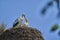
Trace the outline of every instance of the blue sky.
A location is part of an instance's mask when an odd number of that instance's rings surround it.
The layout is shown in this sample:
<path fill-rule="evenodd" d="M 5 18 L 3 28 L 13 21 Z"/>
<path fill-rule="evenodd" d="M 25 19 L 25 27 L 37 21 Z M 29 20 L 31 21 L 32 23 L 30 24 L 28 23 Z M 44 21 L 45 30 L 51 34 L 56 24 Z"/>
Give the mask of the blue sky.
<path fill-rule="evenodd" d="M 12 27 L 13 23 L 16 18 L 21 16 L 23 12 L 25 12 L 27 19 L 28 17 L 29 22 L 29 26 L 35 28 L 36 28 L 41 31 L 43 36 L 45 40 L 60 40 L 60 36 L 57 35 L 59 34 L 57 34 L 60 29 L 59 29 L 55 32 L 51 33 L 50 30 L 53 25 L 57 23 L 60 27 L 60 18 L 59 21 L 56 17 L 58 12 L 57 6 L 55 5 L 57 5 L 55 1 L 53 4 L 53 6 L 49 7 L 47 11 L 46 10 L 46 15 L 44 16 L 41 15 L 41 11 L 44 6 L 50 1 L 53 1 L 51 0 L 0 0 L 0 23 L 4 23 L 3 22 L 7 25 L 6 29 L 8 29 Z"/>

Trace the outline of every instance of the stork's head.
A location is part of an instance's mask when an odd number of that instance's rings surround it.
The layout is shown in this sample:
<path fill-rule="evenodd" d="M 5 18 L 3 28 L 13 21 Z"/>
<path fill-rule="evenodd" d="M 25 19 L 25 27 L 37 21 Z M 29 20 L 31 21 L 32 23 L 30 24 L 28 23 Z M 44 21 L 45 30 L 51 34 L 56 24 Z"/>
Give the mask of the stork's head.
<path fill-rule="evenodd" d="M 25 17 L 25 14 L 22 14 L 22 19 L 26 18 Z"/>

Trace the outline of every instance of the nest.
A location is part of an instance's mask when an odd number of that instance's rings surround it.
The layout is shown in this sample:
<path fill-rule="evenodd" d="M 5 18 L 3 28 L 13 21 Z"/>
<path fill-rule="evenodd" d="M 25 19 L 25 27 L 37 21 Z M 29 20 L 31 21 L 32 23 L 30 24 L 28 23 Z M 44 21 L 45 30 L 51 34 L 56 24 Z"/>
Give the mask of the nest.
<path fill-rule="evenodd" d="M 7 30 L 0 35 L 0 40 L 44 40 L 42 36 L 41 32 L 34 28 L 27 27 L 23 26 L 25 27 L 21 27 L 15 28 L 14 27 L 12 28 Z"/>

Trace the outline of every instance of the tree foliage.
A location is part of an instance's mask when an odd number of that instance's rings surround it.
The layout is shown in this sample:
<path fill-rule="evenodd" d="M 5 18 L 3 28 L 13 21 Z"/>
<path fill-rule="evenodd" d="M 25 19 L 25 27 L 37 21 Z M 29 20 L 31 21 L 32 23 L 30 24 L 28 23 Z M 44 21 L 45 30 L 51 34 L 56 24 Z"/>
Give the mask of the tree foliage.
<path fill-rule="evenodd" d="M 56 23 L 51 29 L 51 31 L 56 31 L 58 29 L 58 25 Z"/>
<path fill-rule="evenodd" d="M 57 3 L 58 13 L 57 18 L 60 18 L 60 5 L 59 7 L 60 1 L 58 0 L 52 0 L 54 1 L 50 1 L 50 2 L 46 4 L 46 7 L 45 5 L 41 12 L 42 15 L 45 15 L 46 13 L 46 12 L 50 6 L 53 6 L 53 2 L 56 2 Z M 56 31 L 59 27 L 56 23 L 53 27 L 52 25 L 51 32 L 52 32 Z M 60 35 L 60 31 L 59 30 L 58 35 Z"/>
<path fill-rule="evenodd" d="M 57 17 L 60 17 L 60 9 L 59 4 L 59 0 L 53 0 L 55 1 L 51 1 L 47 4 L 46 5 L 42 10 L 41 12 L 43 15 L 47 13 L 44 13 L 47 11 L 49 7 L 53 5 L 53 2 L 56 2 L 57 3 L 58 13 Z"/>
<path fill-rule="evenodd" d="M 59 37 L 60 35 L 60 30 L 58 33 Z"/>

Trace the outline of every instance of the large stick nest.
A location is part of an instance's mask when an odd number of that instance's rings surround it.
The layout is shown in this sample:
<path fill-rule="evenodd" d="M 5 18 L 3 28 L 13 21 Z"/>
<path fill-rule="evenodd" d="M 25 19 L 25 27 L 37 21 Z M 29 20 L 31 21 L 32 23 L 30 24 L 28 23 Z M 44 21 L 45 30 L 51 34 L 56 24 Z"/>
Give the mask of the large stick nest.
<path fill-rule="evenodd" d="M 26 27 L 25 26 L 23 27 L 14 28 L 14 27 L 3 32 L 0 36 L 0 40 L 44 40 L 42 36 L 41 32 L 34 28 Z"/>

